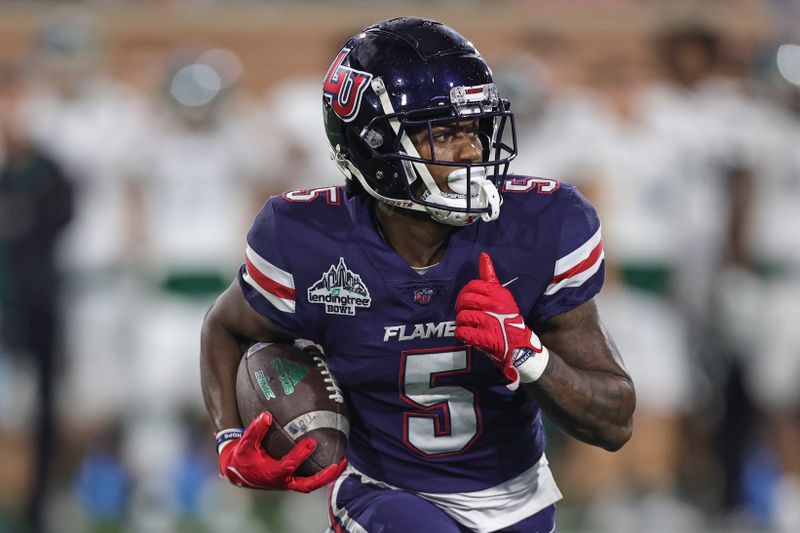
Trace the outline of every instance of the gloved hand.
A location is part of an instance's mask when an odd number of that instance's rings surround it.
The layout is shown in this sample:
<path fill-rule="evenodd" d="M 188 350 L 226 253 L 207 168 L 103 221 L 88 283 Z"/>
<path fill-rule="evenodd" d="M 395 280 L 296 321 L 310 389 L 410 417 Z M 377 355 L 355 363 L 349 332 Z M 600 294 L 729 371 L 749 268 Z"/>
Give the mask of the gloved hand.
<path fill-rule="evenodd" d="M 516 390 L 520 382 L 529 383 L 537 380 L 545 370 L 550 355 L 536 335 L 526 325 L 511 291 L 501 285 L 496 276 L 490 256 L 484 252 L 479 257 L 479 279 L 473 280 L 463 287 L 456 301 L 455 308 L 457 312 L 455 336 L 462 341 L 487 353 L 510 381 L 507 387 L 511 390 Z"/>
<path fill-rule="evenodd" d="M 313 491 L 334 481 L 342 472 L 348 463 L 346 458 L 337 464 L 331 465 L 311 476 L 305 477 L 296 476 L 294 472 L 313 452 L 317 445 L 316 439 L 304 438 L 282 458 L 276 459 L 267 454 L 261 443 L 272 423 L 272 415 L 265 411 L 254 420 L 240 437 L 236 437 L 220 442 L 218 436 L 220 474 L 235 485 L 248 488 L 271 490 L 292 490 L 305 493 Z M 219 434 L 229 432 L 236 435 L 236 430 L 225 430 Z"/>

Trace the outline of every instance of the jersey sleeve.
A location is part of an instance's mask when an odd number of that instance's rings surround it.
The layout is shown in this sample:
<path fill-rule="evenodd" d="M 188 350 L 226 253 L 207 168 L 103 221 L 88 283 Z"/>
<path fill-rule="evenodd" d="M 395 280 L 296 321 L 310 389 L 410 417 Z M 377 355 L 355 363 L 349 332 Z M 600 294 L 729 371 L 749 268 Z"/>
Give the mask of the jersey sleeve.
<path fill-rule="evenodd" d="M 296 314 L 296 303 L 295 284 L 291 266 L 282 248 L 276 213 L 272 198 L 262 208 L 256 217 L 247 235 L 247 246 L 245 252 L 245 263 L 241 266 L 238 277 L 243 294 L 252 308 L 285 330 L 299 336 L 303 335 L 303 328 Z"/>
<path fill-rule="evenodd" d="M 531 318 L 537 322 L 546 321 L 554 316 L 574 308 L 589 300 L 601 290 L 605 276 L 604 255 L 600 221 L 594 208 L 576 189 L 566 209 L 557 246 L 557 257 L 550 282 L 534 308 Z"/>

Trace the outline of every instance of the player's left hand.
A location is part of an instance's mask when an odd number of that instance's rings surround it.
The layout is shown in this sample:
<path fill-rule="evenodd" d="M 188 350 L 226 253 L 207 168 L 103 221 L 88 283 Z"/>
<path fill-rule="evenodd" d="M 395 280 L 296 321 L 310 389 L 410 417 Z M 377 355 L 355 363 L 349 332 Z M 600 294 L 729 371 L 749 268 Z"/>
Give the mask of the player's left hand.
<path fill-rule="evenodd" d="M 529 383 L 537 380 L 545 370 L 549 359 L 547 348 L 542 345 L 538 337 L 526 325 L 511 291 L 501 285 L 496 276 L 490 256 L 484 252 L 479 257 L 479 278 L 471 281 L 463 287 L 455 303 L 456 315 L 456 337 L 468 344 L 480 349 L 488 354 L 510 382 L 507 386 L 510 390 L 516 390 L 520 382 Z"/>

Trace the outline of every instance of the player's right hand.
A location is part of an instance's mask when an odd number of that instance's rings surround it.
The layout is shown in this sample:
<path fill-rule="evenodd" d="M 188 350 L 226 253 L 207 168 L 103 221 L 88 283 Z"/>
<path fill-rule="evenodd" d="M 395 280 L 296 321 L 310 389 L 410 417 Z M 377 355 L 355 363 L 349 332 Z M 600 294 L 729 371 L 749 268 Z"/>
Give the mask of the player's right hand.
<path fill-rule="evenodd" d="M 338 477 L 347 465 L 347 458 L 336 464 L 330 465 L 314 475 L 306 477 L 295 476 L 295 471 L 313 452 L 317 445 L 316 439 L 306 438 L 297 443 L 283 458 L 275 459 L 266 452 L 261 444 L 272 423 L 271 413 L 264 412 L 251 423 L 242 436 L 225 443 L 219 454 L 219 466 L 221 475 L 233 484 L 242 487 L 266 490 L 292 490 L 305 493 L 311 492 L 332 482 Z"/>
<path fill-rule="evenodd" d="M 481 252 L 479 259 L 479 279 L 473 279 L 462 288 L 456 300 L 455 336 L 464 342 L 481 350 L 490 356 L 508 380 L 507 388 L 513 391 L 519 387 L 520 382 L 529 383 L 537 381 L 544 371 L 549 361 L 549 352 L 532 330 L 528 328 L 511 291 L 501 285 L 496 275 L 491 258 L 486 252 Z"/>

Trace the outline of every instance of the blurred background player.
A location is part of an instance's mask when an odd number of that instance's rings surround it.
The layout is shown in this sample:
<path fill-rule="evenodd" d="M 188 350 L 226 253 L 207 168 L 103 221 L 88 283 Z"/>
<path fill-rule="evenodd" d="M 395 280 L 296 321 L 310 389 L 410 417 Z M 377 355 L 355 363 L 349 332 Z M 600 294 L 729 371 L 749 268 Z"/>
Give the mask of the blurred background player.
<path fill-rule="evenodd" d="M 125 179 L 132 162 L 139 157 L 137 140 L 146 124 L 145 108 L 141 97 L 111 78 L 99 22 L 84 12 L 62 12 L 44 24 L 34 43 L 30 59 L 31 85 L 24 102 L 24 120 L 32 139 L 66 170 L 75 191 L 75 216 L 67 228 L 59 247 L 58 260 L 65 270 L 65 341 L 69 358 L 64 385 L 70 400 L 70 408 L 64 414 L 74 418 L 69 426 L 83 429 L 70 435 L 80 441 L 113 423 L 125 401 L 128 336 L 130 284 L 124 273 L 124 264 L 127 253 L 125 231 Z M 96 375 L 104 375 L 107 379 L 97 380 Z"/>
<path fill-rule="evenodd" d="M 20 103 L 26 87 L 20 67 L 15 64 L 0 64 L 0 368 L 3 428 L 16 427 L 16 435 L 32 434 L 35 440 L 30 446 L 35 450 L 30 487 L 23 487 L 26 501 L 25 519 L 32 532 L 44 531 L 44 514 L 48 507 L 48 488 L 52 482 L 57 456 L 52 453 L 53 443 L 60 440 L 56 406 L 57 376 L 64 368 L 58 305 L 62 286 L 62 276 L 55 257 L 56 246 L 63 230 L 72 216 L 72 186 L 60 167 L 30 141 L 20 119 Z M 32 400 L 33 409 L 28 408 L 26 400 Z M 12 438 L 8 443 L 12 448 L 15 444 Z M 24 390 L 26 385 L 33 385 L 29 391 Z M 19 480 L 9 480 L 16 485 Z"/>
<path fill-rule="evenodd" d="M 90 466 L 97 453 L 112 459 L 111 465 L 120 475 L 103 477 L 97 469 L 77 497 L 106 520 L 116 519 L 122 514 L 125 478 L 114 444 L 128 392 L 127 363 L 130 359 L 131 295 L 135 293 L 125 272 L 126 250 L 126 211 L 125 181 L 131 161 L 137 160 L 137 140 L 146 124 L 145 106 L 139 95 L 113 79 L 107 58 L 101 22 L 90 14 L 79 10 L 56 11 L 43 20 L 33 36 L 25 63 L 30 84 L 21 103 L 20 121 L 32 142 L 51 157 L 65 172 L 74 193 L 74 215 L 58 244 L 55 258 L 64 273 L 59 315 L 65 326 L 63 339 L 66 362 L 61 373 L 59 396 L 70 400 L 57 403 L 64 425 L 60 446 L 49 451 L 65 460 L 64 476 L 73 471 L 72 457 L 85 458 Z"/>
<path fill-rule="evenodd" d="M 636 435 L 625 454 L 609 454 L 573 441 L 565 442 L 559 461 L 565 473 L 564 483 L 585 506 L 586 520 L 596 531 L 635 530 L 662 531 L 689 530 L 698 525 L 698 515 L 679 500 L 678 491 L 681 456 L 681 423 L 692 405 L 693 376 L 684 323 L 672 294 L 670 277 L 676 267 L 678 231 L 674 219 L 680 211 L 680 184 L 672 172 L 680 152 L 662 140 L 650 123 L 640 97 L 649 80 L 644 57 L 614 48 L 593 59 L 588 70 L 597 107 L 593 135 L 584 138 L 581 154 L 570 158 L 582 162 L 579 185 L 597 207 L 604 222 L 604 243 L 609 251 L 607 284 L 599 299 L 604 318 L 622 352 L 640 354 L 625 363 L 637 388 Z"/>
<path fill-rule="evenodd" d="M 134 224 L 129 252 L 134 275 L 142 290 L 130 304 L 144 310 L 132 330 L 132 356 L 128 364 L 130 393 L 125 426 L 124 458 L 133 478 L 134 521 L 140 531 L 173 531 L 182 514 L 197 513 L 214 465 L 198 442 L 196 427 L 204 409 L 194 387 L 199 380 L 199 370 L 195 362 L 200 342 L 189 342 L 216 294 L 228 284 L 227 272 L 239 264 L 241 254 L 239 237 L 267 195 L 266 159 L 259 136 L 249 116 L 243 114 L 235 86 L 241 73 L 241 60 L 225 48 L 178 50 L 169 61 L 159 100 L 154 107 L 152 127 L 138 148 L 140 156 L 130 182 L 133 212 L 129 218 Z M 198 481 L 180 478 L 187 468 L 195 468 Z"/>
<path fill-rule="evenodd" d="M 754 416 L 751 399 L 742 385 L 742 360 L 749 358 L 746 339 L 754 324 L 748 289 L 754 281 L 750 267 L 752 258 L 746 230 L 752 225 L 752 205 L 755 176 L 756 142 L 755 129 L 751 127 L 757 119 L 756 109 L 742 82 L 741 70 L 736 70 L 721 35 L 709 26 L 686 22 L 665 29 L 653 42 L 665 76 L 663 81 L 651 85 L 642 95 L 645 112 L 661 143 L 673 150 L 675 155 L 669 167 L 679 185 L 676 250 L 671 289 L 688 328 L 688 337 L 698 369 L 702 371 L 700 383 L 711 386 L 698 388 L 694 407 L 698 415 L 692 432 L 708 433 L 699 439 L 710 443 L 709 453 L 716 458 L 727 481 L 722 506 L 729 510 L 744 508 L 742 469 L 744 453 L 752 436 L 742 429 L 742 422 Z"/>
<path fill-rule="evenodd" d="M 800 379 L 800 331 L 791 317 L 797 316 L 796 306 L 800 296 L 800 233 L 794 230 L 796 211 L 800 201 L 800 154 L 797 149 L 800 138 L 800 47 L 794 28 L 782 44 L 768 47 L 755 64 L 756 86 L 765 99 L 759 100 L 761 120 L 755 124 L 761 142 L 757 169 L 759 178 L 758 187 L 754 191 L 753 226 L 747 234 L 753 253 L 752 267 L 759 275 L 760 282 L 751 285 L 749 305 L 756 310 L 747 315 L 753 319 L 755 327 L 748 328 L 747 346 L 761 354 L 761 358 L 744 357 L 742 361 L 747 389 L 752 395 L 760 415 L 757 430 L 761 437 L 750 443 L 747 464 L 751 473 L 766 472 L 773 475 L 761 488 L 772 495 L 772 499 L 760 499 L 760 512 L 773 520 L 776 528 L 787 532 L 800 526 L 800 513 L 796 504 L 800 498 L 800 391 L 797 386 Z"/>

